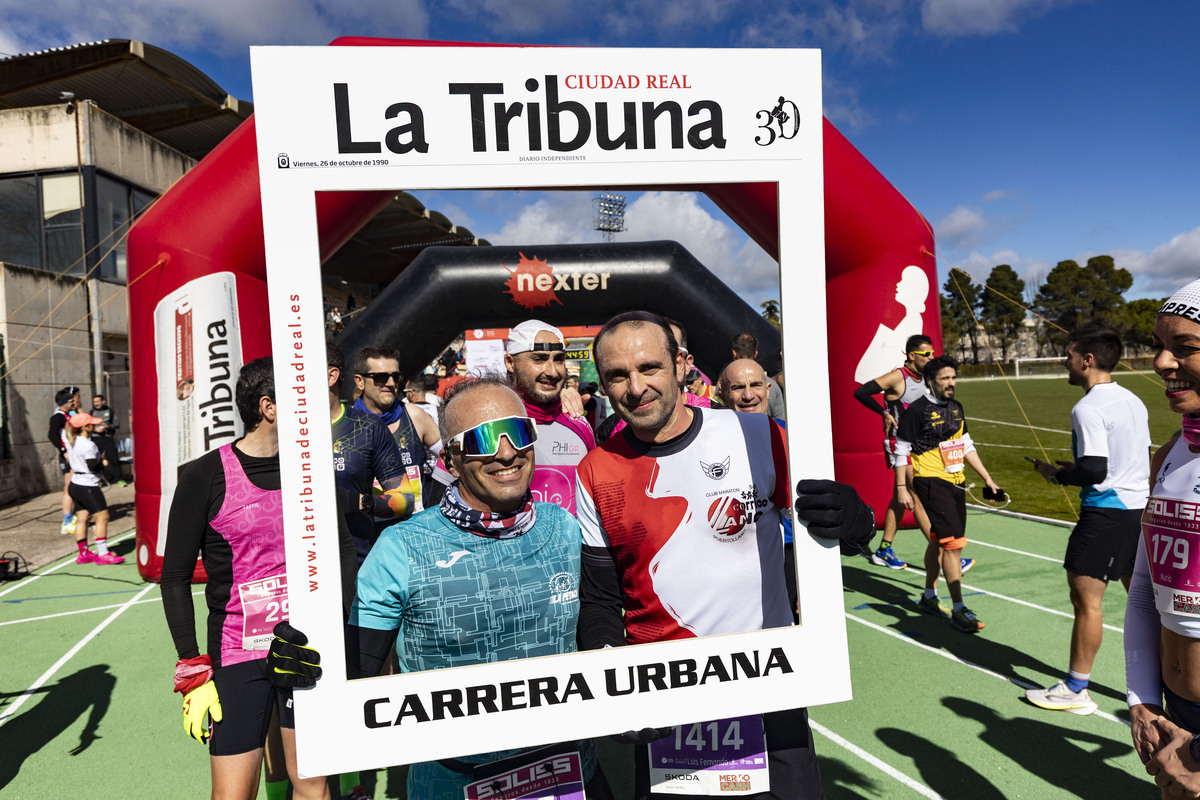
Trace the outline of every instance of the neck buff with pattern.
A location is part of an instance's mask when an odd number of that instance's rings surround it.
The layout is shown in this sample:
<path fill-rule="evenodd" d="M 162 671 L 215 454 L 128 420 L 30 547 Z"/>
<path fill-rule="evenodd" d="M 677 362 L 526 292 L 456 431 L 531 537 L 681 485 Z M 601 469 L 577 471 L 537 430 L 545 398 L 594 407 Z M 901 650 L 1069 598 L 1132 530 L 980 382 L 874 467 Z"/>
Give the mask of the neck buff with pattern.
<path fill-rule="evenodd" d="M 1188 284 L 1177 291 L 1159 308 L 1158 314 L 1169 314 L 1181 316 L 1194 322 L 1200 323 L 1200 279 Z M 1200 447 L 1200 414 L 1184 414 L 1182 424 L 1183 439 L 1192 447 Z"/>
<path fill-rule="evenodd" d="M 459 490 L 459 485 L 457 481 L 448 487 L 440 502 L 440 509 L 444 516 L 457 526 L 469 532 L 482 537 L 503 539 L 517 537 L 529 531 L 536 522 L 536 510 L 532 500 L 532 494 L 527 491 L 521 506 L 512 512 L 497 512 L 483 511 L 470 507 L 462 500 Z"/>

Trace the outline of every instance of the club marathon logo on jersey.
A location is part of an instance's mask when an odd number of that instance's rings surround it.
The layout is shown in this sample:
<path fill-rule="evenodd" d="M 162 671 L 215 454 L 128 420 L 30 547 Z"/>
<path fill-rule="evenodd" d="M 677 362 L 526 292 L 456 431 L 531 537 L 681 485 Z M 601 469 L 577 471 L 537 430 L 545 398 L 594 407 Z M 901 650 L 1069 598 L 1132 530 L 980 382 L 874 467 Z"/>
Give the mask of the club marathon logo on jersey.
<path fill-rule="evenodd" d="M 718 498 L 712 502 L 708 510 L 708 521 L 715 533 L 717 541 L 728 542 L 736 542 L 743 536 L 746 525 L 750 520 L 745 505 L 738 498 L 726 495 Z"/>
<path fill-rule="evenodd" d="M 715 480 L 721 480 L 729 473 L 731 458 L 727 456 L 724 461 L 710 464 L 701 461 L 699 462 L 704 473 L 709 478 Z"/>
<path fill-rule="evenodd" d="M 577 601 L 578 597 L 578 577 L 568 572 L 560 572 L 551 577 L 549 584 L 551 593 L 550 604 L 569 603 Z"/>
<path fill-rule="evenodd" d="M 516 266 L 501 265 L 510 273 L 504 284 L 514 303 L 530 310 L 555 303 L 563 305 L 558 292 L 607 291 L 610 273 L 585 271 L 577 268 L 561 268 L 556 270 L 543 259 L 526 257 L 524 253 L 519 253 L 519 260 Z"/>

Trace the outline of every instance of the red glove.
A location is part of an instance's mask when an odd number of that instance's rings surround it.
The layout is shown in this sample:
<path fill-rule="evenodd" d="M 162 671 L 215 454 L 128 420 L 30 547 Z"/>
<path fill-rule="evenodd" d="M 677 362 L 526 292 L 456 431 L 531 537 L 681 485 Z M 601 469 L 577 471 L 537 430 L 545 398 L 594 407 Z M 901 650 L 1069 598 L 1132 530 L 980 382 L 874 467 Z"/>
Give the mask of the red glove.
<path fill-rule="evenodd" d="M 174 691 L 185 695 L 212 679 L 213 673 L 211 658 L 207 655 L 201 655 L 196 657 L 179 660 L 176 665 L 174 675 Z"/>

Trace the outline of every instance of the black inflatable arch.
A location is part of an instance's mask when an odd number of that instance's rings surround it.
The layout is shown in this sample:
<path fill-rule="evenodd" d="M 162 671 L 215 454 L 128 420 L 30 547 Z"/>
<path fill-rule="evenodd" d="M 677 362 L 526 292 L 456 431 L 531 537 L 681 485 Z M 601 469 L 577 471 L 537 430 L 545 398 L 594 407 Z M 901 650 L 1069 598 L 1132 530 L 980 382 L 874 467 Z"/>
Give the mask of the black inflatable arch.
<path fill-rule="evenodd" d="M 698 367 L 713 377 L 729 361 L 732 336 L 747 331 L 759 340 L 759 360 L 770 375 L 782 369 L 781 334 L 676 241 L 655 242 L 501 247 L 428 247 L 341 333 L 338 342 L 344 353 L 348 371 L 358 350 L 371 345 L 394 346 L 400 354 L 399 372 L 409 377 L 436 358 L 465 329 L 511 327 L 533 317 L 555 325 L 601 324 L 616 313 L 639 308 L 677 319 L 688 331 L 689 349 Z M 352 391 L 353 383 L 345 382 L 345 391 Z"/>

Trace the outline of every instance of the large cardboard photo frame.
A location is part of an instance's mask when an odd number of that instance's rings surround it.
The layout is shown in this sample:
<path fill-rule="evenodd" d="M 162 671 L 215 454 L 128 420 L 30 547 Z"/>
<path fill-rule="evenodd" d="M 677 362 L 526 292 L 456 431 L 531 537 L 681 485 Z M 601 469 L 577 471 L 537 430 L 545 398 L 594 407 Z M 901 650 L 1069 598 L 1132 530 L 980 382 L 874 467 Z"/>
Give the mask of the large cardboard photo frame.
<path fill-rule="evenodd" d="M 796 548 L 801 626 L 351 681 L 346 679 L 330 434 L 326 398 L 323 312 L 315 196 L 318 192 L 473 188 L 574 187 L 735 182 L 773 183 L 778 187 L 780 275 L 785 360 L 805 388 L 788 394 L 790 478 L 833 477 L 825 335 L 820 55 L 813 50 L 666 50 L 434 47 L 253 48 L 251 52 L 276 386 L 291 618 L 322 654 L 324 677 L 313 690 L 296 692 L 297 745 L 302 774 L 320 775 L 721 718 L 850 699 L 850 683 L 837 547 L 815 541 L 797 527 Z M 470 713 L 435 715 L 413 711 L 455 691 Z"/>

